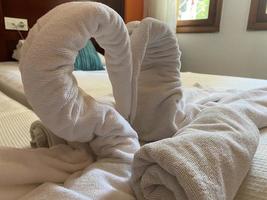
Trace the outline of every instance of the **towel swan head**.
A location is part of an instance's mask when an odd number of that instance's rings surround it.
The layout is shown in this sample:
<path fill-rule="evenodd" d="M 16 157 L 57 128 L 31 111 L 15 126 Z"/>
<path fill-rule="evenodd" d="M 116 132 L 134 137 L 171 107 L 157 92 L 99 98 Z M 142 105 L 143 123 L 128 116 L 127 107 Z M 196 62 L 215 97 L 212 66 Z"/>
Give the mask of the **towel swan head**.
<path fill-rule="evenodd" d="M 107 69 L 112 86 L 117 109 L 124 118 L 128 119 L 130 114 L 131 104 L 132 61 L 129 34 L 125 25 L 122 19 L 114 10 L 103 4 L 94 2 L 71 2 L 59 5 L 40 18 L 30 31 L 23 47 L 22 58 L 20 64 L 20 69 L 25 92 L 28 100 L 34 110 L 46 126 L 56 134 L 61 135 L 72 135 L 74 130 L 85 134 L 86 130 L 81 130 L 89 125 L 86 125 L 87 112 L 91 107 L 92 97 L 85 93 L 78 87 L 76 79 L 72 74 L 75 59 L 78 52 L 86 43 L 91 37 L 95 38 L 101 47 L 105 49 L 105 54 Z"/>

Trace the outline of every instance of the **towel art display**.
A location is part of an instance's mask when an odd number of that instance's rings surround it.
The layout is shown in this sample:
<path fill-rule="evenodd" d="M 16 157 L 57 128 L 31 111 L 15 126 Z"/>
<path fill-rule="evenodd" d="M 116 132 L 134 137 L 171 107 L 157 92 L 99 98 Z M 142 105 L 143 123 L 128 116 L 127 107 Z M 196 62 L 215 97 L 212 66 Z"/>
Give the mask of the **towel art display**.
<path fill-rule="evenodd" d="M 35 122 L 31 127 L 32 144 L 38 149 L 6 149 L 0 151 L 0 162 L 7 165 L 0 165 L 0 175 L 10 182 L 0 182 L 0 193 L 7 199 L 60 199 L 95 200 L 114 199 L 118 200 L 151 199 L 202 199 L 233 199 L 246 176 L 258 144 L 259 130 L 267 125 L 267 88 L 243 92 L 233 91 L 217 91 L 199 88 L 188 90 L 183 89 L 180 79 L 180 53 L 176 37 L 167 25 L 150 17 L 141 21 L 128 24 L 129 32 L 120 16 L 114 11 L 103 4 L 92 2 L 73 2 L 60 5 L 42 17 L 31 30 L 23 46 L 23 55 L 20 66 L 24 87 L 28 100 L 35 112 L 42 122 Z M 80 89 L 72 73 L 76 54 L 92 36 L 105 50 L 107 68 L 112 85 L 116 104 L 115 108 L 97 101 Z M 146 145 L 140 147 L 138 139 Z"/>
<path fill-rule="evenodd" d="M 176 37 L 171 31 L 168 26 L 154 19 L 148 18 L 138 23 L 127 24 L 130 29 L 132 50 L 137 93 L 136 116 L 133 121 L 133 126 L 137 132 L 140 140 L 145 143 L 135 155 L 133 163 L 132 185 L 137 199 L 155 199 L 181 200 L 234 199 L 248 171 L 259 142 L 259 130 L 267 126 L 267 88 L 257 89 L 244 92 L 232 91 L 217 91 L 210 89 L 195 88 L 191 89 L 182 89 L 179 70 L 180 64 L 180 54 Z"/>
<path fill-rule="evenodd" d="M 129 35 L 121 17 L 112 9 L 100 3 L 88 2 L 75 2 L 60 5 L 42 17 L 31 30 L 23 47 L 23 55 L 19 65 L 26 95 L 35 112 L 47 128 L 58 136 L 72 143 L 57 145 L 49 148 L 40 148 L 27 150 L 8 149 L 2 153 L 10 156 L 0 157 L 0 162 L 8 165 L 1 165 L 0 176 L 8 178 L 11 182 L 0 182 L 0 195 L 6 199 L 64 199 L 135 199 L 129 183 L 131 172 L 131 166 L 134 153 L 140 148 L 136 132 L 125 119 L 129 117 L 131 101 L 130 97 L 132 69 Z M 117 108 L 121 114 L 112 107 L 98 102 L 78 88 L 77 83 L 72 74 L 74 60 L 78 51 L 93 35 L 105 49 L 107 69 L 109 73 Z M 75 142 L 85 143 L 85 145 L 76 145 Z M 16 159 L 24 156 L 28 156 L 27 159 Z M 91 151 L 86 150 L 85 146 L 90 147 Z M 14 169 L 18 170 L 16 174 L 13 173 Z M 38 162 L 41 158 L 43 162 Z"/>

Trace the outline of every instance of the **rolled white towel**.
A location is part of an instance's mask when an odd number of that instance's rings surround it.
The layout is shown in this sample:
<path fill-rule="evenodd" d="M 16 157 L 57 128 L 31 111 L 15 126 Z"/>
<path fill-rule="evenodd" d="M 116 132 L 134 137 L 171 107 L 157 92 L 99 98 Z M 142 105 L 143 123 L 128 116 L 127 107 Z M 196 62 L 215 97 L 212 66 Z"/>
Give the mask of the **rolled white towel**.
<path fill-rule="evenodd" d="M 66 144 L 68 143 L 64 140 L 58 137 L 45 127 L 41 122 L 42 121 L 37 120 L 31 124 L 30 130 L 31 140 L 31 147 L 35 148 L 46 147 L 51 147 L 60 144 Z"/>
<path fill-rule="evenodd" d="M 78 172 L 65 181 L 64 186 L 74 192 L 84 195 L 89 199 L 116 199 L 120 197 L 124 200 L 133 198 L 129 182 L 131 174 L 131 166 L 134 154 L 140 147 L 136 132 L 125 119 L 129 117 L 131 108 L 131 93 L 132 61 L 129 36 L 125 25 L 117 13 L 105 5 L 93 2 L 73 2 L 60 5 L 41 18 L 31 30 L 23 48 L 23 59 L 20 66 L 25 92 L 28 99 L 34 110 L 45 126 L 63 140 L 89 143 L 97 159 L 93 164 L 89 165 L 84 169 L 82 174 Z M 117 108 L 121 114 L 110 106 L 96 101 L 89 94 L 85 94 L 78 86 L 77 82 L 72 74 L 74 60 L 78 51 L 90 37 L 94 37 L 105 50 L 105 54 L 109 76 L 112 84 Z M 49 186 L 41 195 L 52 194 Z"/>
<path fill-rule="evenodd" d="M 182 119 L 184 116 L 183 114 L 179 115 L 179 119 L 176 118 L 177 105 L 182 97 L 181 83 L 180 78 L 180 58 L 181 52 L 180 52 L 176 36 L 170 29 L 169 26 L 158 20 L 151 18 L 146 18 L 139 23 L 134 22 L 127 25 L 131 30 L 131 45 L 133 57 L 133 74 L 132 103 L 131 122 L 136 131 L 138 132 L 140 140 L 148 142 L 157 140 L 172 136 L 177 130 L 176 121 Z"/>
<path fill-rule="evenodd" d="M 81 49 L 89 38 L 94 37 L 105 50 L 105 55 L 108 73 L 112 84 L 117 109 L 125 118 L 129 118 L 131 107 L 131 92 L 132 68 L 130 42 L 128 32 L 124 23 L 120 16 L 112 9 L 102 4 L 93 2 L 73 2 L 60 5 L 39 19 L 37 23 L 31 30 L 27 38 L 23 47 L 23 58 L 20 64 L 20 68 L 25 91 L 28 100 L 37 114 L 48 129 L 49 129 L 58 136 L 70 141 L 89 141 L 94 137 L 93 132 L 97 131 L 103 122 L 103 113 L 107 112 L 108 108 L 97 103 L 77 86 L 77 82 L 72 74 L 74 61 L 79 49 Z"/>

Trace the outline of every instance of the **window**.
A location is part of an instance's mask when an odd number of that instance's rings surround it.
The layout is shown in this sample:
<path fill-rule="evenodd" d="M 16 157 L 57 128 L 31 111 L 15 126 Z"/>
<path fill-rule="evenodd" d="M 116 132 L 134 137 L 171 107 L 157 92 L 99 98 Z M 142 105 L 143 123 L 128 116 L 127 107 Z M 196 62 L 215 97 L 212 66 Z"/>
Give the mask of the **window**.
<path fill-rule="evenodd" d="M 222 0 L 179 0 L 178 3 L 178 11 L 177 28 L 177 32 L 191 33 L 208 32 L 218 32 L 219 30 L 220 21 L 222 5 Z"/>
<path fill-rule="evenodd" d="M 248 22 L 248 26 L 247 29 L 250 30 L 267 30 L 267 0 L 252 0 L 251 3 L 250 13 Z"/>

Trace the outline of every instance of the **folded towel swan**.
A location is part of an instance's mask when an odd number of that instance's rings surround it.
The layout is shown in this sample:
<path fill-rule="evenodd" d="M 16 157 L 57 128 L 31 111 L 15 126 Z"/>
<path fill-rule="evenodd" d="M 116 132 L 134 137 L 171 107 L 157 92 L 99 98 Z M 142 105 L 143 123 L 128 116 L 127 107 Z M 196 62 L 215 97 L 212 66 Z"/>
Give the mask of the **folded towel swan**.
<path fill-rule="evenodd" d="M 104 121 L 100 119 L 103 115 L 98 109 L 102 109 L 81 90 L 77 87 L 77 82 L 72 74 L 74 61 L 78 52 L 86 43 L 93 36 L 105 50 L 105 54 L 108 73 L 112 84 L 117 109 L 125 118 L 129 118 L 131 106 L 131 93 L 132 67 L 129 35 L 121 17 L 114 11 L 110 8 L 104 5 L 90 2 L 88 3 L 75 2 L 68 4 L 63 4 L 57 7 L 38 20 L 36 25 L 31 30 L 23 48 L 23 57 L 20 64 L 20 69 L 25 92 L 28 100 L 36 113 L 47 127 L 57 135 L 69 140 L 84 141 L 92 140 L 93 134 L 87 134 L 97 128 L 96 124 L 88 123 L 88 121 Z M 90 107 L 91 112 L 88 112 L 88 107 Z M 98 117 L 96 113 L 100 113 Z"/>
<path fill-rule="evenodd" d="M 23 56 L 20 66 L 26 94 L 31 105 L 46 127 L 58 136 L 66 140 L 89 143 L 97 158 L 95 163 L 83 149 L 74 149 L 70 146 L 62 144 L 50 149 L 11 150 L 1 151 L 0 160 L 13 165 L 0 165 L 0 175 L 10 181 L 0 183 L 0 192 L 11 186 L 25 186 L 25 182 L 32 186 L 48 181 L 53 183 L 45 183 L 25 195 L 22 199 L 124 199 L 135 199 L 128 182 L 132 173 L 132 186 L 138 199 L 233 199 L 247 172 L 258 143 L 259 129 L 267 125 L 266 88 L 231 95 L 224 98 L 213 98 L 217 101 L 185 102 L 186 96 L 182 91 L 179 74 L 180 62 L 180 53 L 175 36 L 166 25 L 154 19 L 145 19 L 133 27 L 130 39 L 122 19 L 111 9 L 101 4 L 89 2 L 63 4 L 54 9 L 40 19 L 30 32 L 23 48 Z M 102 47 L 106 49 L 107 67 L 112 85 L 118 111 L 106 105 L 101 104 L 78 88 L 76 80 L 71 74 L 75 57 L 78 51 L 91 36 L 95 37 Z M 146 142 L 157 141 L 145 145 L 136 153 L 133 162 L 133 155 L 139 148 L 136 132 L 131 127 L 125 118 L 130 120 L 139 133 L 140 139 Z M 44 174 L 38 173 L 39 164 Z M 64 182 L 62 186 L 54 184 L 56 182 Z M 23 174 L 28 176 L 18 180 Z M 19 165 L 16 157 L 21 158 Z M 35 166 L 28 166 L 32 161 Z M 37 162 L 44 157 L 43 162 Z"/>
<path fill-rule="evenodd" d="M 179 74 L 180 65 L 179 60 L 180 54 L 175 36 L 168 27 L 153 19 L 146 19 L 131 26 L 131 37 L 133 57 L 133 70 L 137 84 L 136 117 L 133 121 L 133 125 L 142 141 L 151 142 L 142 146 L 135 155 L 133 163 L 132 186 L 138 200 L 156 200 L 160 199 L 177 200 L 227 200 L 234 199 L 242 182 L 248 171 L 259 141 L 259 129 L 267 126 L 267 88 L 257 89 L 245 92 L 204 90 L 197 89 L 186 91 L 182 89 Z"/>
<path fill-rule="evenodd" d="M 0 175 L 7 178 L 11 182 L 0 182 L 0 195 L 6 199 L 17 199 L 24 195 L 23 199 L 105 199 L 134 199 L 129 183 L 131 172 L 131 165 L 134 153 L 140 148 L 136 131 L 126 121 L 130 114 L 131 104 L 131 94 L 132 67 L 130 41 L 127 29 L 120 16 L 112 9 L 102 4 L 94 2 L 72 2 L 58 6 L 39 19 L 30 32 L 23 47 L 20 67 L 25 93 L 33 109 L 47 128 L 57 136 L 67 141 L 88 143 L 97 159 L 93 164 L 92 155 L 87 153 L 84 148 L 79 149 L 65 144 L 57 145 L 49 149 L 43 148 L 24 150 L 8 149 L 2 153 L 10 156 L 0 156 L 0 161 L 8 165 L 0 165 Z M 94 37 L 105 50 L 107 68 L 112 85 L 117 110 L 107 105 L 98 102 L 78 88 L 77 82 L 72 74 L 74 61 L 78 51 L 82 48 L 91 37 Z M 45 184 L 33 189 L 41 183 Z M 54 185 L 59 182 L 64 185 Z M 25 184 L 32 187 L 25 188 Z"/>

